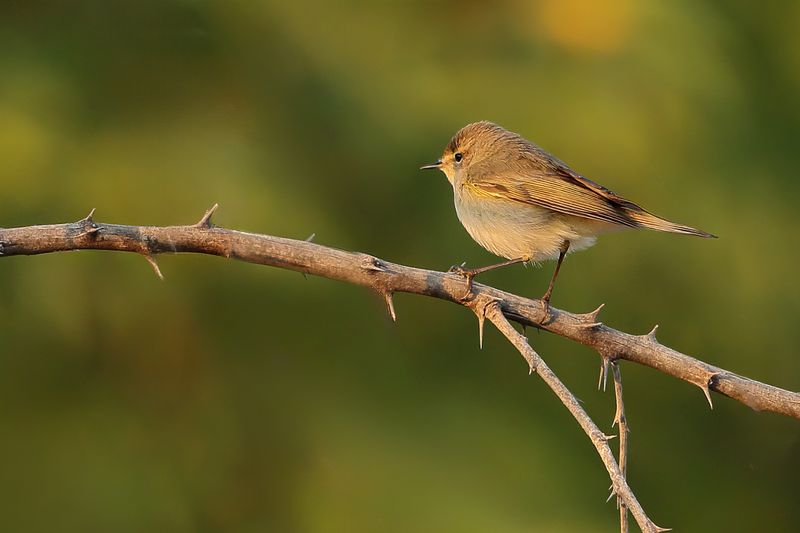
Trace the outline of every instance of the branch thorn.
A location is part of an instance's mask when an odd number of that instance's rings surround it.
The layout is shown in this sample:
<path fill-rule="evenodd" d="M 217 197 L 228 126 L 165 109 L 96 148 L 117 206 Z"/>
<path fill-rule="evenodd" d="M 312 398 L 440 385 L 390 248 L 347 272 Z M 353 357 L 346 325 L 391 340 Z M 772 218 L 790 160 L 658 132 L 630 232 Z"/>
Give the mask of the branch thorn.
<path fill-rule="evenodd" d="M 475 311 L 478 319 L 479 333 L 479 347 L 482 351 L 483 345 L 484 336 L 485 316 L 485 306 L 482 312 Z"/>
<path fill-rule="evenodd" d="M 704 394 L 706 398 L 711 409 L 713 410 L 713 404 L 710 392 L 710 389 L 707 383 L 700 386 L 700 387 Z"/>
<path fill-rule="evenodd" d="M 612 428 L 618 425 L 622 427 L 623 422 L 627 422 L 624 413 L 620 412 L 623 411 L 618 407 L 615 414 L 614 418 L 612 422 Z M 630 429 L 626 423 L 625 431 L 629 433 Z"/>
<path fill-rule="evenodd" d="M 604 392 L 606 391 L 607 380 L 609 368 L 609 358 L 605 356 L 601 356 L 602 362 L 601 360 L 600 372 L 598 382 L 598 390 L 601 390 L 601 385 Z"/>
<path fill-rule="evenodd" d="M 212 228 L 211 218 L 212 216 L 218 208 L 220 204 L 215 203 L 211 208 L 207 210 L 203 216 L 195 225 L 195 227 L 202 228 Z"/>
<path fill-rule="evenodd" d="M 652 329 L 646 336 L 649 339 L 654 342 L 658 342 L 656 336 L 656 334 L 659 328 L 659 324 L 656 324 Z"/>
<path fill-rule="evenodd" d="M 152 255 L 148 254 L 143 254 L 143 255 L 153 269 L 155 273 L 159 278 L 159 279 L 163 281 L 164 277 L 160 270 L 160 269 L 155 259 Z"/>
<path fill-rule="evenodd" d="M 383 290 L 382 289 L 381 293 L 385 301 L 388 310 L 393 322 L 396 322 L 396 314 L 393 301 L 393 291 Z"/>
<path fill-rule="evenodd" d="M 88 215 L 79 221 L 79 223 L 83 223 L 83 225 L 86 229 L 83 230 L 78 237 L 82 237 L 86 235 L 90 235 L 98 232 L 100 228 L 94 222 L 93 217 L 95 213 L 96 209 L 92 208 Z"/>
<path fill-rule="evenodd" d="M 367 254 L 363 254 L 362 260 L 363 264 L 362 268 L 365 270 L 375 272 L 384 272 L 387 270 L 382 261 L 377 258 Z"/>
<path fill-rule="evenodd" d="M 598 321 L 598 316 L 605 305 L 604 303 L 598 306 L 594 311 L 577 315 L 581 318 L 582 322 L 578 327 L 589 329 L 599 326 L 602 322 Z"/>
<path fill-rule="evenodd" d="M 488 308 L 492 305 L 497 305 L 499 300 L 492 298 L 487 298 L 486 300 L 476 301 L 470 307 L 476 315 L 478 319 L 479 333 L 479 348 L 482 349 L 484 337 L 485 321 Z"/>
<path fill-rule="evenodd" d="M 311 235 L 304 240 L 307 242 L 313 242 L 316 235 L 315 233 L 311 233 Z"/>
<path fill-rule="evenodd" d="M 604 308 L 605 304 L 601 303 L 595 310 L 590 313 L 587 314 L 589 319 L 594 322 L 596 322 L 599 315 L 602 309 Z"/>

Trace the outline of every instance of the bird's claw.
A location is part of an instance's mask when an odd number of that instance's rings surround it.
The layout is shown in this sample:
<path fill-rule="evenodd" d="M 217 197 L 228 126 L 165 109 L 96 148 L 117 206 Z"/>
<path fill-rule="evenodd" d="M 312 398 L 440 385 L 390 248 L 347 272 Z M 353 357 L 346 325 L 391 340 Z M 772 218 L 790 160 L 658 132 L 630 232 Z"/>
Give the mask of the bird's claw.
<path fill-rule="evenodd" d="M 477 273 L 475 270 L 465 268 L 466 262 L 451 266 L 447 273 L 455 274 L 465 279 L 467 283 L 467 289 L 464 295 L 459 298 L 460 301 L 468 301 L 473 296 L 473 279 Z"/>
<path fill-rule="evenodd" d="M 550 304 L 550 294 L 545 294 L 541 299 L 543 315 L 543 319 L 540 321 L 540 325 L 544 325 L 550 322 L 553 318 L 552 313 L 552 308 Z"/>
<path fill-rule="evenodd" d="M 447 272 L 449 273 L 453 273 L 458 274 L 464 277 L 466 277 L 466 273 L 467 269 L 465 269 L 466 262 L 463 262 L 459 265 L 453 265 L 449 268 Z"/>

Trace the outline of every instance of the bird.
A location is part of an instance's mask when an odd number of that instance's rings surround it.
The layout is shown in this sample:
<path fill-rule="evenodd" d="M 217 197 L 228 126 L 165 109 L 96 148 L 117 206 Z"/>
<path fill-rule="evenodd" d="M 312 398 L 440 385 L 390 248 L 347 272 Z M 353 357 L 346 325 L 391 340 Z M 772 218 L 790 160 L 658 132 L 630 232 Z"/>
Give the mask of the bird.
<path fill-rule="evenodd" d="M 548 311 L 558 273 L 566 255 L 593 246 L 598 235 L 628 228 L 644 228 L 658 231 L 711 238 L 715 235 L 659 217 L 603 186 L 583 176 L 534 143 L 490 121 L 481 121 L 466 125 L 455 134 L 445 148 L 443 154 L 435 163 L 422 166 L 421 170 L 437 169 L 443 172 L 453 189 L 456 214 L 469 235 L 482 247 L 506 261 L 468 270 L 463 264 L 449 269 L 467 279 L 466 299 L 471 293 L 473 277 L 488 271 L 520 263 L 537 263 L 550 260 L 557 261 L 550 283 L 541 300 Z"/>

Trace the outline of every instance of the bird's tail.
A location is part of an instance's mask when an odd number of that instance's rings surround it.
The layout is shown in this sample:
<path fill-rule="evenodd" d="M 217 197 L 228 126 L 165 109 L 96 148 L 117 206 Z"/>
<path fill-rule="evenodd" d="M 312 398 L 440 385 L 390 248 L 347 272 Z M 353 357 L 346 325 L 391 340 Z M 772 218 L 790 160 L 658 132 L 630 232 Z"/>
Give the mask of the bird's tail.
<path fill-rule="evenodd" d="M 697 236 L 707 238 L 717 238 L 712 234 L 684 225 L 672 222 L 654 215 L 643 210 L 626 209 L 628 216 L 640 227 L 651 229 L 658 231 Z"/>

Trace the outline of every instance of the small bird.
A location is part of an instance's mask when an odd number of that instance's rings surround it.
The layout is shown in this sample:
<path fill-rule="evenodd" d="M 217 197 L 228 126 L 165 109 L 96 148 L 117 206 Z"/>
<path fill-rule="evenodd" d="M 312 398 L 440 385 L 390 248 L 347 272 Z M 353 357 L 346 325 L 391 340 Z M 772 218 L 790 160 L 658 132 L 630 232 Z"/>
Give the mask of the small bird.
<path fill-rule="evenodd" d="M 697 229 L 672 222 L 649 213 L 641 207 L 577 173 L 534 143 L 491 122 L 483 121 L 466 125 L 454 135 L 438 161 L 420 169 L 440 169 L 453 187 L 456 214 L 472 239 L 492 253 L 508 260 L 500 263 L 468 270 L 462 266 L 450 269 L 467 279 L 470 295 L 473 277 L 483 272 L 518 263 L 558 260 L 548 288 L 541 300 L 548 307 L 558 273 L 566 254 L 588 248 L 594 244 L 598 235 L 625 228 L 639 228 L 711 238 L 716 236 Z"/>

